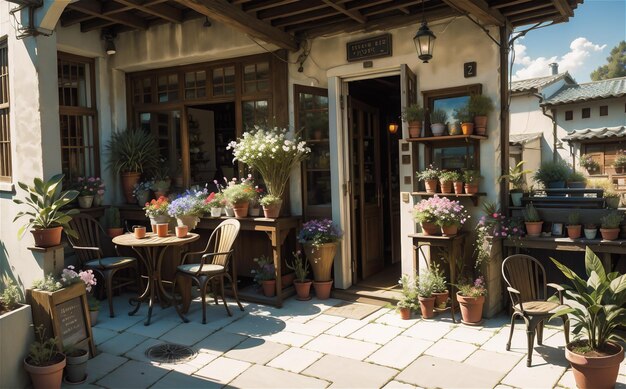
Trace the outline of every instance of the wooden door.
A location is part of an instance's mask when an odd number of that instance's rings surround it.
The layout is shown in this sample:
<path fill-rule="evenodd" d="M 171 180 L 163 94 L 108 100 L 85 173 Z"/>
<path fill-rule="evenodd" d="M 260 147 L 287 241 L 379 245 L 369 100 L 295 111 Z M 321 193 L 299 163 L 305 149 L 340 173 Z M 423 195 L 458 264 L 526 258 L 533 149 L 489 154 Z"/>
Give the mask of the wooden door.
<path fill-rule="evenodd" d="M 360 275 L 364 279 L 379 271 L 384 267 L 383 210 L 383 197 L 381 181 L 380 166 L 379 114 L 377 109 L 349 97 L 348 104 L 349 109 L 350 149 L 352 185 L 351 195 L 352 213 L 352 241 L 353 257 L 358 258 L 356 265 L 360 268 Z"/>

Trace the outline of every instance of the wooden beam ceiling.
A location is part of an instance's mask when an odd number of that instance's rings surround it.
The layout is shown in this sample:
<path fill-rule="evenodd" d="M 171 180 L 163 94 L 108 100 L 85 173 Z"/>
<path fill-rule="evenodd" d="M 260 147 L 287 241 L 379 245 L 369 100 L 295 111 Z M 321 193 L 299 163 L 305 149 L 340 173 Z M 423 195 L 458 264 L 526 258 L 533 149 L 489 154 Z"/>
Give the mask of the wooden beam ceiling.
<path fill-rule="evenodd" d="M 136 9 L 146 13 L 166 20 L 173 23 L 181 23 L 183 20 L 183 14 L 182 10 L 165 4 L 146 5 L 144 1 L 138 0 L 116 0 L 116 2 Z"/>
<path fill-rule="evenodd" d="M 225 0 L 176 0 L 177 2 L 186 6 L 202 14 L 238 29 L 254 37 L 276 45 L 282 48 L 294 51 L 298 49 L 298 44 L 293 36 L 260 20 L 245 12 L 240 8 L 231 4 Z"/>
<path fill-rule="evenodd" d="M 497 10 L 490 8 L 489 4 L 484 0 L 442 0 L 451 7 L 460 11 L 461 12 L 474 15 L 476 17 L 482 22 L 489 25 L 503 26 L 506 21 L 505 17 Z"/>
<path fill-rule="evenodd" d="M 366 18 L 358 11 L 352 10 L 348 10 L 345 6 L 341 4 L 337 4 L 334 0 L 322 0 L 323 2 L 341 13 L 342 13 L 354 20 L 362 24 L 366 23 Z"/>
<path fill-rule="evenodd" d="M 101 3 L 99 2 L 88 0 L 82 0 L 77 2 L 71 3 L 67 6 L 69 8 L 91 16 L 106 20 L 110 22 L 122 24 L 137 29 L 146 29 L 148 25 L 144 19 L 129 13 L 104 12 Z M 85 31 L 83 27 L 81 23 L 81 31 Z"/>
<path fill-rule="evenodd" d="M 569 0 L 552 0 L 552 2 L 556 8 L 562 16 L 568 18 L 573 16 L 573 10 L 568 1 Z"/>

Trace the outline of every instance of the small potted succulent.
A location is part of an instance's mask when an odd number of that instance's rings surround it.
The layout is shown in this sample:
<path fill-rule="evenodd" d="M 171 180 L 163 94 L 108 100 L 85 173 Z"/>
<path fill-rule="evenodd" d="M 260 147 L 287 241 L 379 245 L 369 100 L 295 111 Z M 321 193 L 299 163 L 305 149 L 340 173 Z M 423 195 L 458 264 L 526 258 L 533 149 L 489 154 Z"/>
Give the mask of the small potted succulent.
<path fill-rule="evenodd" d="M 475 94 L 470 96 L 468 103 L 468 109 L 474 117 L 475 130 L 477 135 L 485 135 L 487 126 L 488 116 L 494 109 L 493 101 L 487 96 L 479 94 Z"/>
<path fill-rule="evenodd" d="M 427 269 L 420 275 L 416 284 L 416 290 L 420 307 L 422 318 L 427 319 L 433 318 L 435 314 L 434 309 L 436 298 L 433 296 L 434 286 L 433 278 L 431 272 Z"/>
<path fill-rule="evenodd" d="M 463 180 L 465 184 L 464 187 L 466 194 L 474 194 L 478 193 L 479 182 L 482 178 L 479 171 L 475 170 L 465 170 L 463 173 Z"/>
<path fill-rule="evenodd" d="M 580 222 L 580 215 L 578 211 L 572 211 L 568 216 L 568 225 L 566 226 L 569 239 L 576 239 L 580 238 L 582 229 Z"/>
<path fill-rule="evenodd" d="M 515 167 L 511 167 L 508 174 L 499 177 L 499 181 L 508 181 L 511 187 L 510 194 L 513 206 L 521 206 L 522 202 L 524 183 L 524 175 L 532 172 L 529 170 L 523 169 L 523 165 L 526 161 L 520 161 Z"/>
<path fill-rule="evenodd" d="M 586 169 L 589 175 L 592 175 L 598 173 L 600 169 L 600 167 L 599 163 L 594 160 L 593 159 L 590 155 L 585 155 L 581 156 L 579 164 L 582 168 Z"/>
<path fill-rule="evenodd" d="M 541 182 L 546 189 L 557 189 L 564 188 L 567 180 L 570 174 L 570 168 L 562 161 L 557 161 L 555 162 L 544 162 L 534 174 L 534 178 L 536 181 Z"/>
<path fill-rule="evenodd" d="M 601 222 L 600 232 L 603 240 L 614 240 L 618 237 L 620 230 L 620 225 L 624 217 L 623 213 L 619 211 L 615 210 L 600 218 Z"/>
<path fill-rule="evenodd" d="M 447 111 L 440 109 L 435 109 L 430 113 L 431 131 L 433 136 L 441 136 L 444 134 L 447 122 Z"/>
<path fill-rule="evenodd" d="M 457 171 L 453 171 L 443 170 L 439 175 L 439 181 L 441 189 L 441 192 L 445 194 L 449 194 L 453 192 L 453 182 L 460 182 L 460 175 Z"/>
<path fill-rule="evenodd" d="M 470 325 L 476 325 L 482 323 L 482 314 L 485 297 L 487 290 L 483 277 L 482 276 L 475 279 L 473 282 L 469 281 L 461 281 L 458 285 L 457 300 L 459 303 L 461 309 L 462 323 Z"/>
<path fill-rule="evenodd" d="M 416 176 L 419 180 L 424 181 L 425 187 L 426 192 L 432 194 L 437 193 L 437 185 L 441 171 L 431 164 L 428 168 L 422 171 L 416 173 Z"/>
<path fill-rule="evenodd" d="M 590 223 L 584 225 L 583 231 L 586 239 L 590 239 L 591 240 L 596 238 L 597 232 L 597 225 L 592 223 Z"/>
<path fill-rule="evenodd" d="M 311 280 L 307 278 L 308 273 L 309 269 L 309 263 L 302 256 L 301 252 L 298 251 L 293 253 L 294 258 L 292 263 L 286 262 L 286 266 L 290 269 L 294 271 L 295 275 L 294 283 L 297 295 L 297 299 L 301 301 L 311 300 L 310 293 L 310 289 L 312 284 Z"/>
<path fill-rule="evenodd" d="M 253 270 L 254 274 L 254 281 L 261 285 L 264 296 L 269 297 L 275 296 L 276 292 L 276 281 L 275 268 L 272 259 L 266 256 L 261 256 L 253 259 L 260 269 L 257 270 Z"/>
<path fill-rule="evenodd" d="M 455 110 L 455 115 L 461 124 L 461 128 L 463 135 L 472 135 L 474 131 L 474 127 L 473 116 L 466 105 Z"/>
<path fill-rule="evenodd" d="M 401 120 L 408 122 L 409 136 L 411 138 L 416 138 L 420 137 L 422 128 L 422 124 L 424 120 L 424 109 L 417 104 L 413 104 L 405 108 L 401 115 Z"/>
<path fill-rule="evenodd" d="M 403 274 L 398 282 L 402 289 L 401 292 L 401 297 L 397 303 L 397 309 L 400 313 L 401 319 L 404 320 L 410 320 L 412 311 L 416 308 L 417 294 L 415 282 L 409 275 Z"/>
<path fill-rule="evenodd" d="M 539 237 L 541 234 L 543 222 L 538 211 L 537 211 L 532 202 L 527 204 L 523 211 L 523 215 L 527 233 L 527 236 L 532 237 Z"/>

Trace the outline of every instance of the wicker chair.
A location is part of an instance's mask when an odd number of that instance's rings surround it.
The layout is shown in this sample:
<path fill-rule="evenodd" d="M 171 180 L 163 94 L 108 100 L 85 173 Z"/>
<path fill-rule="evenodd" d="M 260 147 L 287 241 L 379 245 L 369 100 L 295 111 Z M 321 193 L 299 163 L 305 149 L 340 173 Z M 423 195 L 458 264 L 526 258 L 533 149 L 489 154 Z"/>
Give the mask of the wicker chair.
<path fill-rule="evenodd" d="M 502 264 L 502 272 L 511 300 L 513 312 L 511 319 L 511 326 L 509 338 L 505 350 L 510 350 L 516 316 L 522 318 L 526 325 L 528 347 L 527 366 L 531 366 L 535 334 L 537 334 L 537 343 L 542 346 L 544 321 L 554 314 L 563 304 L 563 288 L 556 284 L 546 282 L 544 268 L 538 260 L 528 255 L 518 254 L 505 258 Z M 547 288 L 549 286 L 558 292 L 559 303 L 548 301 Z M 567 315 L 562 316 L 566 344 L 569 343 L 569 320 Z"/>
<path fill-rule="evenodd" d="M 82 268 L 92 270 L 101 276 L 100 281 L 104 280 L 104 285 L 109 305 L 110 317 L 114 317 L 114 311 L 112 298 L 114 285 L 113 284 L 113 277 L 119 270 L 126 269 L 133 269 L 136 275 L 136 279 L 116 283 L 115 287 L 117 288 L 136 283 L 142 284 L 138 271 L 136 258 L 124 256 L 120 256 L 116 249 L 114 255 L 105 255 L 111 253 L 107 253 L 105 242 L 101 239 L 110 239 L 105 233 L 103 229 L 96 219 L 87 214 L 81 213 L 72 218 L 69 224 L 72 229 L 76 231 L 78 235 L 78 239 L 72 237 L 67 235 L 68 240 L 75 251 Z"/>
<path fill-rule="evenodd" d="M 232 286 L 234 297 L 241 311 L 245 310 L 238 299 L 236 282 L 234 282 L 228 270 L 233 251 L 232 247 L 240 229 L 240 223 L 235 219 L 228 219 L 219 224 L 210 236 L 204 251 L 196 252 L 188 252 L 182 258 L 181 263 L 177 268 L 175 280 L 172 286 L 173 294 L 176 290 L 176 282 L 180 276 L 189 278 L 199 286 L 202 302 L 202 323 L 206 325 L 206 300 L 207 286 L 213 281 L 219 281 L 219 293 L 222 299 L 228 315 L 232 316 L 224 295 L 224 278 L 228 279 Z M 176 302 L 174 304 L 177 312 L 181 318 L 186 323 L 189 321 L 182 312 L 181 305 Z M 200 263 L 186 263 L 189 257 L 201 255 L 201 259 Z M 215 302 L 217 305 L 217 295 L 218 291 L 214 291 L 214 296 Z"/>

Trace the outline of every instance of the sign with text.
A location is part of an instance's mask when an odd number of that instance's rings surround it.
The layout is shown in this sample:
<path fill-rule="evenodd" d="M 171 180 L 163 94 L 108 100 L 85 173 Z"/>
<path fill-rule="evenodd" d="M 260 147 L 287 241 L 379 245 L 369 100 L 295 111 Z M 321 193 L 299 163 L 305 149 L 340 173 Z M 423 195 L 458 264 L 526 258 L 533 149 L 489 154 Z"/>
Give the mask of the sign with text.
<path fill-rule="evenodd" d="M 351 62 L 374 58 L 384 57 L 392 55 L 392 37 L 390 33 L 377 36 L 348 43 L 346 44 L 347 56 L 347 61 Z"/>
<path fill-rule="evenodd" d="M 87 326 L 80 296 L 75 298 L 57 305 L 56 308 L 59 315 L 59 322 L 60 336 L 64 346 L 68 346 L 73 345 L 88 337 L 86 329 Z"/>

